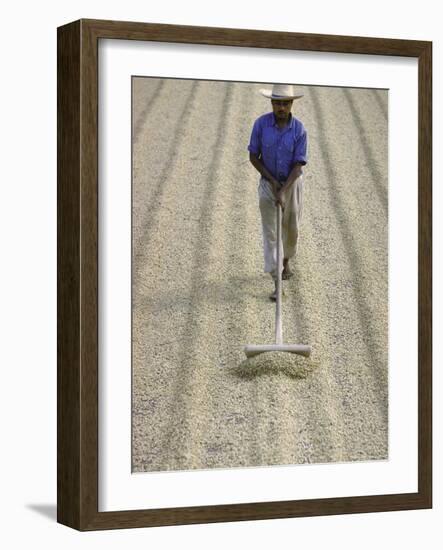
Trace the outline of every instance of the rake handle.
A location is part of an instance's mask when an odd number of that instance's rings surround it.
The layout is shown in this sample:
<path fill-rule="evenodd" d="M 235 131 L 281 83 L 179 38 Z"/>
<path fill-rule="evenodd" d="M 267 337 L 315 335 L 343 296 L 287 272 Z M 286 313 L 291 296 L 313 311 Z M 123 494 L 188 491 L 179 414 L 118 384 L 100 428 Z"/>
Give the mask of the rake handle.
<path fill-rule="evenodd" d="M 275 328 L 275 344 L 282 344 L 283 339 L 282 330 L 282 317 L 281 313 L 282 289 L 282 272 L 283 266 L 282 249 L 282 208 L 280 203 L 277 203 L 277 214 L 276 218 L 277 232 L 277 288 L 276 305 Z"/>

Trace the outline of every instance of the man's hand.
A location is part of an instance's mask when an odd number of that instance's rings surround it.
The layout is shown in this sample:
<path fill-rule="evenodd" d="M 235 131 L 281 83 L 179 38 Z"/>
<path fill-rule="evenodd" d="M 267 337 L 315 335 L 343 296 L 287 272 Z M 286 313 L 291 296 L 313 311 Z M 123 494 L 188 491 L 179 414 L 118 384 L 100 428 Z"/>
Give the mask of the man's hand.
<path fill-rule="evenodd" d="M 283 211 L 284 207 L 284 199 L 281 186 L 278 181 L 274 177 L 271 181 L 273 192 L 275 199 L 275 205 L 280 204 L 282 208 Z"/>
<path fill-rule="evenodd" d="M 262 162 L 260 157 L 259 159 L 255 154 L 251 152 L 250 155 L 250 161 L 260 174 L 264 178 L 269 181 L 272 187 L 276 205 L 279 203 L 284 210 L 284 191 L 286 187 L 287 181 L 285 184 L 283 189 L 278 181 L 266 168 Z"/>
<path fill-rule="evenodd" d="M 264 178 L 271 184 L 273 194 L 275 198 L 277 197 L 277 193 L 279 188 L 280 187 L 278 182 L 275 178 L 271 176 L 271 177 Z"/>
<path fill-rule="evenodd" d="M 278 191 L 274 192 L 275 196 L 276 199 L 275 204 L 280 204 L 282 208 L 282 210 L 284 210 L 285 204 L 285 192 L 283 188 L 280 188 Z"/>

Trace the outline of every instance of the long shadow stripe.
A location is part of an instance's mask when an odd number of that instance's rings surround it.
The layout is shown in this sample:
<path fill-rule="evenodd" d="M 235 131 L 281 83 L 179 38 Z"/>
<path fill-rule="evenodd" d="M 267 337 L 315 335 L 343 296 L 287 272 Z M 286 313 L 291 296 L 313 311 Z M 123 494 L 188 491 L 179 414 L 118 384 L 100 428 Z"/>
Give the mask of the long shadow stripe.
<path fill-rule="evenodd" d="M 290 290 L 290 303 L 294 312 L 295 320 L 297 331 L 297 343 L 309 343 L 310 330 L 309 329 L 311 324 L 308 320 L 305 313 L 307 305 L 302 292 L 297 288 L 296 292 Z M 321 418 L 315 418 L 316 412 L 312 399 L 308 401 L 309 406 L 308 417 L 315 424 L 321 426 L 326 424 L 333 425 L 332 420 L 328 411 L 325 406 L 327 404 L 323 398 L 323 390 L 321 381 L 318 382 L 321 391 L 320 395 L 316 395 L 316 401 L 320 400 L 323 406 L 322 414 Z M 322 461 L 329 461 L 337 458 L 338 453 L 332 433 L 329 429 L 324 435 L 327 439 L 326 445 L 322 438 L 322 445 L 330 450 L 331 455 L 328 455 L 327 460 L 322 459 Z M 294 278 L 295 282 L 301 280 L 301 270 L 300 265 L 296 263 L 294 267 Z M 326 375 L 323 371 L 322 376 Z"/>
<path fill-rule="evenodd" d="M 363 342 L 368 359 L 376 356 L 372 363 L 376 368 L 370 371 L 377 385 L 385 388 L 387 383 L 387 373 L 383 362 L 384 358 L 377 350 L 380 345 L 375 335 L 374 316 L 365 299 L 366 289 L 362 286 L 363 276 L 362 259 L 358 252 L 358 248 L 354 232 L 355 228 L 352 227 L 345 207 L 341 198 L 341 188 L 331 156 L 327 137 L 328 133 L 325 123 L 323 108 L 319 99 L 317 90 L 311 88 L 309 92 L 314 106 L 314 115 L 318 131 L 319 148 L 328 176 L 328 183 L 327 192 L 329 196 L 329 201 L 342 237 L 347 262 L 354 274 L 352 288 L 354 296 L 354 303 L 357 304 L 356 311 L 361 328 L 366 337 Z M 378 394 L 383 415 L 387 410 L 387 405 L 384 399 Z"/>
<path fill-rule="evenodd" d="M 372 89 L 371 91 L 374 98 L 386 122 L 387 120 L 388 122 L 388 113 L 387 108 L 385 104 L 380 95 L 380 92 L 382 92 L 382 90 Z M 383 92 L 388 93 L 388 92 L 383 90 Z"/>
<path fill-rule="evenodd" d="M 200 84 L 199 81 L 194 81 L 190 90 L 181 114 L 177 119 L 176 125 L 170 145 L 167 157 L 171 159 L 171 163 L 165 163 L 156 183 L 152 182 L 152 186 L 155 186 L 150 203 L 146 205 L 146 214 L 142 232 L 137 241 L 133 243 L 133 282 L 137 279 L 142 262 L 145 261 L 145 256 L 152 233 L 153 228 L 157 225 L 160 212 L 160 204 L 167 185 L 168 178 L 175 165 L 180 159 L 180 144 L 184 137 L 183 132 L 178 131 L 178 127 L 183 128 L 187 126 L 194 106 L 196 91 Z"/>
<path fill-rule="evenodd" d="M 225 213 L 223 233 L 224 241 L 217 258 L 218 262 L 222 261 L 225 276 L 211 296 L 204 297 L 209 308 L 214 299 L 219 306 L 217 318 L 217 327 L 220 339 L 215 348 L 219 358 L 223 358 L 220 369 L 216 367 L 210 371 L 211 397 L 211 418 L 208 424 L 208 430 L 203 437 L 206 460 L 205 467 L 239 467 L 255 465 L 256 456 L 250 449 L 257 431 L 251 428 L 251 416 L 248 405 L 256 402 L 250 397 L 253 382 L 235 374 L 238 365 L 244 357 L 242 347 L 247 338 L 248 314 L 248 294 L 251 284 L 251 278 L 246 275 L 244 265 L 248 263 L 250 251 L 248 247 L 251 237 L 249 220 L 255 213 L 255 201 L 251 201 L 253 192 L 248 184 L 253 169 L 247 160 L 247 139 L 251 124 L 248 115 L 252 108 L 249 93 L 238 93 L 239 87 L 243 90 L 245 85 L 236 84 L 237 93 L 235 97 L 235 112 L 231 115 L 227 135 L 226 152 L 224 157 L 226 177 L 223 196 Z M 242 141 L 237 140 L 242 133 Z"/>
<path fill-rule="evenodd" d="M 158 81 L 155 87 L 151 92 L 151 95 L 144 108 L 139 114 L 133 126 L 133 132 L 132 139 L 134 144 L 138 140 L 141 130 L 149 115 L 156 105 L 158 104 L 160 96 L 165 84 L 165 78 Z M 139 77 L 142 78 L 147 78 L 145 77 Z"/>
<path fill-rule="evenodd" d="M 366 135 L 366 131 L 354 100 L 349 89 L 342 89 L 344 97 L 346 98 L 353 120 L 358 132 L 363 151 L 367 160 L 370 175 L 374 185 L 374 189 L 383 208 L 386 214 L 388 210 L 388 197 L 387 190 L 383 183 L 386 179 L 387 175 L 383 175 L 380 170 L 370 144 Z"/>
<path fill-rule="evenodd" d="M 239 191 L 248 181 L 252 166 L 249 161 L 240 163 L 239 167 L 232 165 L 231 169 L 230 206 L 229 210 L 231 217 L 229 221 L 230 227 L 227 247 L 230 252 L 227 261 L 227 273 L 232 274 L 234 278 L 225 282 L 235 289 L 237 298 L 235 302 L 236 306 L 234 314 L 226 318 L 227 334 L 236 334 L 238 342 L 244 342 L 247 338 L 247 310 L 246 306 L 247 300 L 247 291 L 250 286 L 250 282 L 242 276 L 238 277 L 240 262 L 246 261 L 247 255 L 251 252 L 248 248 L 248 239 L 247 230 L 249 226 L 246 220 L 247 216 L 249 190 L 242 191 L 242 200 L 239 200 Z M 244 118 L 244 124 L 248 124 L 249 133 L 249 118 L 245 114 L 251 112 L 252 105 L 246 85 L 242 84 L 242 89 L 246 92 L 241 94 L 241 111 Z M 247 432 L 247 441 L 242 442 L 243 449 L 249 442 L 249 453 L 244 453 L 250 460 L 253 438 Z M 247 142 L 235 145 L 243 151 L 245 160 L 247 160 Z M 242 423 L 241 428 L 243 432 L 247 430 L 246 426 Z M 249 382 L 242 381 L 243 385 L 247 384 L 251 386 Z M 232 356 L 237 357 L 233 352 Z M 237 219 L 241 220 L 237 224 Z M 235 464 L 239 466 L 245 464 Z M 249 466 L 250 462 L 245 465 Z"/>
<path fill-rule="evenodd" d="M 221 152 L 225 145 L 225 126 L 229 113 L 233 90 L 233 84 L 226 84 L 226 90 L 216 130 L 216 139 L 206 181 L 202 185 L 202 193 L 203 199 L 200 210 L 199 235 L 194 254 L 192 284 L 189 299 L 189 303 L 193 305 L 197 304 L 201 307 L 205 300 L 205 296 L 202 292 L 203 273 L 208 261 L 211 243 L 207 241 L 211 228 L 212 207 L 215 202 L 217 190 L 216 175 L 221 171 Z M 179 370 L 170 398 L 170 406 L 169 410 L 179 412 L 182 420 L 180 430 L 187 429 L 191 430 L 193 426 L 185 426 L 189 420 L 192 404 L 188 402 L 187 395 L 194 381 L 193 370 L 198 367 L 190 363 L 189 358 L 192 358 L 193 350 L 198 346 L 200 330 L 199 323 L 187 323 L 184 330 L 182 350 L 179 362 Z M 169 454 L 173 448 L 177 429 L 172 416 L 161 438 L 165 456 Z M 186 441 L 187 445 L 195 444 L 195 434 L 188 430 Z M 190 450 L 195 454 L 195 448 Z M 186 450 L 180 449 L 181 454 Z M 202 392 L 206 388 L 199 388 Z"/>

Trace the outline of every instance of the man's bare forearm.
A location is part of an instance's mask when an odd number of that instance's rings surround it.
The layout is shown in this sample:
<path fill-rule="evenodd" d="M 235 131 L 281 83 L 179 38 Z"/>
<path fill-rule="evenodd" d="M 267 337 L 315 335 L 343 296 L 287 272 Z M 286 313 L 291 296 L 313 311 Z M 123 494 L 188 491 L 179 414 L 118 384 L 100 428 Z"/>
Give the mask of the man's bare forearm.
<path fill-rule="evenodd" d="M 298 164 L 295 164 L 288 177 L 281 189 L 282 194 L 283 193 L 289 189 L 301 174 L 302 172 L 302 165 L 297 163 Z"/>
<path fill-rule="evenodd" d="M 273 188 L 274 194 L 276 194 L 278 187 L 278 182 L 274 176 L 269 172 L 260 159 L 254 154 L 250 152 L 250 161 L 259 173 L 266 179 L 270 182 Z"/>

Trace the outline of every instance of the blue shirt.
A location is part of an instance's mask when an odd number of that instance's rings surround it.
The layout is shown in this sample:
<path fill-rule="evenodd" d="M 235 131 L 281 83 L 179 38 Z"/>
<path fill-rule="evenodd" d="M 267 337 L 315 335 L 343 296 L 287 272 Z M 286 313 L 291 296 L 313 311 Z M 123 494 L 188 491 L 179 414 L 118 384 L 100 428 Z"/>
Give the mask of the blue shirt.
<path fill-rule="evenodd" d="M 281 130 L 277 124 L 273 111 L 259 117 L 255 122 L 253 127 L 248 150 L 260 158 L 268 171 L 279 181 L 286 180 L 295 164 L 297 163 L 303 165 L 307 164 L 307 134 L 302 122 L 296 119 L 291 113 L 289 123 Z"/>

